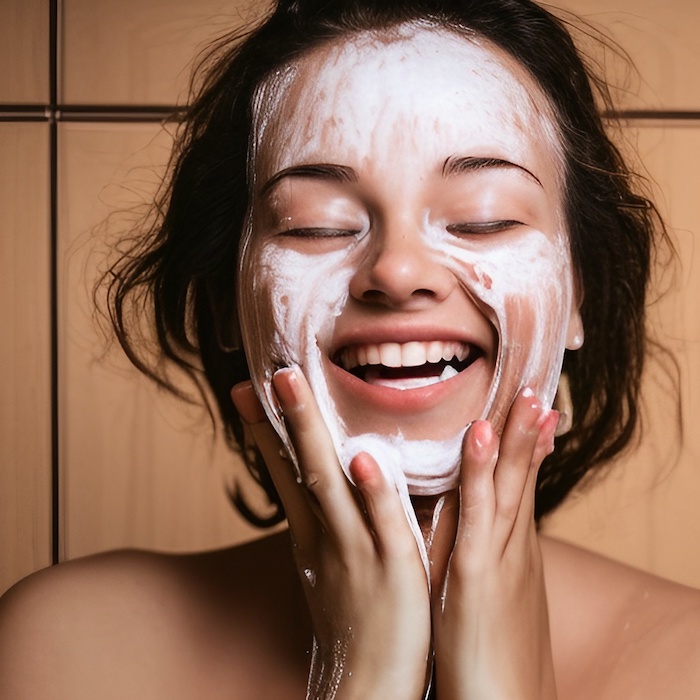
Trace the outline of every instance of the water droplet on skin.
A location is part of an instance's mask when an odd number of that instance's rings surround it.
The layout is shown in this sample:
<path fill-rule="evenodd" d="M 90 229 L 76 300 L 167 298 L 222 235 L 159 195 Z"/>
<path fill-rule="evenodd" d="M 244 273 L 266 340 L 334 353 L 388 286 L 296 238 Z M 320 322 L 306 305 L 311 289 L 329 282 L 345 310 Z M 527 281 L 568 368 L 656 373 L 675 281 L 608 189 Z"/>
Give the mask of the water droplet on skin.
<path fill-rule="evenodd" d="M 316 572 L 309 568 L 305 568 L 303 573 L 306 578 L 311 586 L 314 587 L 316 583 Z"/>

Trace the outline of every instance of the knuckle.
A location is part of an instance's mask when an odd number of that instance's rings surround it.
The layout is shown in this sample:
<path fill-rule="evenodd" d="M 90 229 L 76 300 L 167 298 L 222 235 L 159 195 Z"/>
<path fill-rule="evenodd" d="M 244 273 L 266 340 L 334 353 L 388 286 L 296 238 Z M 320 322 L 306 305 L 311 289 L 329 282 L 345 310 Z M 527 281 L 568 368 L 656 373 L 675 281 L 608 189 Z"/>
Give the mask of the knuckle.
<path fill-rule="evenodd" d="M 476 555 L 472 551 L 470 556 L 464 556 L 467 552 L 463 552 L 461 556 L 453 556 L 450 566 L 450 577 L 453 583 L 463 583 L 482 580 L 485 576 L 488 567 L 484 557 Z"/>
<path fill-rule="evenodd" d="M 520 502 L 512 501 L 506 501 L 508 502 L 498 504 L 497 516 L 501 521 L 509 524 L 515 522 L 520 510 Z"/>
<path fill-rule="evenodd" d="M 303 483 L 306 488 L 312 492 L 320 490 L 321 486 L 321 480 L 318 474 L 314 472 L 308 472 L 308 471 L 304 473 L 303 479 Z"/>

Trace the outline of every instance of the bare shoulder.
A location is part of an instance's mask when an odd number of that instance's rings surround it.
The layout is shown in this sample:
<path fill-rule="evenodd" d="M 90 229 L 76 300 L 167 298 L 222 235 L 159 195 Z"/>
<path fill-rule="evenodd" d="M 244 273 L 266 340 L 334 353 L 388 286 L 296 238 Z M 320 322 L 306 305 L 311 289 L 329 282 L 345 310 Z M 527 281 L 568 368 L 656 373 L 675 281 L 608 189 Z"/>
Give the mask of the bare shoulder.
<path fill-rule="evenodd" d="M 10 700 L 41 697 L 50 698 L 231 698 L 231 687 L 239 689 L 232 697 L 267 697 L 265 685 L 269 667 L 275 666 L 278 684 L 304 682 L 310 635 L 285 533 L 244 546 L 200 554 L 168 555 L 134 551 L 117 552 L 76 560 L 38 573 L 17 584 L 0 599 L 0 697 Z M 286 695 L 269 687 L 269 697 Z"/>
<path fill-rule="evenodd" d="M 555 660 L 560 669 L 558 676 L 562 684 L 561 698 L 582 698 L 586 697 L 640 699 L 666 697 L 700 697 L 700 591 L 666 580 L 565 543 L 542 538 Z"/>

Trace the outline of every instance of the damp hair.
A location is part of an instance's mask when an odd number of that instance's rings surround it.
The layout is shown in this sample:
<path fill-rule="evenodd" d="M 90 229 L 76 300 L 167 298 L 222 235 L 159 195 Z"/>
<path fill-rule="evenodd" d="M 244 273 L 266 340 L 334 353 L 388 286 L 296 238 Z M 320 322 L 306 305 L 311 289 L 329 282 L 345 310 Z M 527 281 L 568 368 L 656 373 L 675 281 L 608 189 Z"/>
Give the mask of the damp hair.
<path fill-rule="evenodd" d="M 569 378 L 574 409 L 573 426 L 540 468 L 536 498 L 537 519 L 554 510 L 583 478 L 598 471 L 634 440 L 640 417 L 640 381 L 648 347 L 645 310 L 654 251 L 670 244 L 659 214 L 606 132 L 601 112 L 612 107 L 607 85 L 588 71 L 564 22 L 530 0 L 279 0 L 258 25 L 218 40 L 195 74 L 197 87 L 183 115 L 169 170 L 147 226 L 135 233 L 104 279 L 108 312 L 118 340 L 133 364 L 163 387 L 184 397 L 171 369 L 181 370 L 194 381 L 211 410 L 217 408 L 231 445 L 243 451 L 245 463 L 274 506 L 272 515 L 263 517 L 249 507 L 237 488 L 231 496 L 245 518 L 260 526 L 271 525 L 285 518 L 281 503 L 260 456 L 245 448 L 242 424 L 229 396 L 231 386 L 249 377 L 244 351 L 236 346 L 235 292 L 238 250 L 248 206 L 248 154 L 252 125 L 252 103 L 258 87 L 269 77 L 319 46 L 363 32 L 384 32 L 407 22 L 424 22 L 467 36 L 481 37 L 508 53 L 530 72 L 553 107 L 565 159 L 565 207 L 573 261 L 582 294 L 581 313 L 586 341 L 580 350 L 565 353 L 564 370 Z"/>

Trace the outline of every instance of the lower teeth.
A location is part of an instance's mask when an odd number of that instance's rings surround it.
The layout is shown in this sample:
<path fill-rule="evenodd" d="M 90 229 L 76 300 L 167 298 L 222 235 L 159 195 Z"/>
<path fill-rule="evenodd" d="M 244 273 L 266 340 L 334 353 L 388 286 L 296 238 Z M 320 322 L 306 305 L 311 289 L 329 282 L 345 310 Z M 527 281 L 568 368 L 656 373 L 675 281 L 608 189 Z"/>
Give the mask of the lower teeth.
<path fill-rule="evenodd" d="M 444 381 L 449 379 L 457 375 L 458 371 L 450 365 L 446 365 L 439 377 L 439 381 Z"/>
<path fill-rule="evenodd" d="M 401 377 L 397 376 L 386 376 L 379 366 L 374 366 L 368 367 L 363 377 L 364 381 L 369 383 L 403 390 L 410 389 L 421 388 L 448 380 L 459 374 L 458 370 L 447 364 L 443 369 L 440 375 L 424 376 L 405 376 Z"/>
<path fill-rule="evenodd" d="M 393 388 L 404 390 L 410 389 L 421 388 L 443 382 L 457 375 L 458 371 L 447 365 L 439 376 L 427 377 L 406 378 L 402 380 L 379 380 L 378 384 L 384 384 Z"/>

